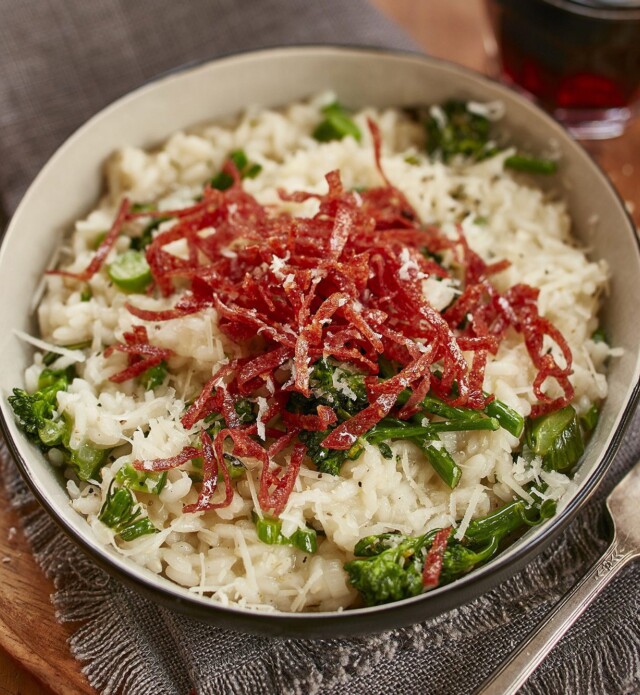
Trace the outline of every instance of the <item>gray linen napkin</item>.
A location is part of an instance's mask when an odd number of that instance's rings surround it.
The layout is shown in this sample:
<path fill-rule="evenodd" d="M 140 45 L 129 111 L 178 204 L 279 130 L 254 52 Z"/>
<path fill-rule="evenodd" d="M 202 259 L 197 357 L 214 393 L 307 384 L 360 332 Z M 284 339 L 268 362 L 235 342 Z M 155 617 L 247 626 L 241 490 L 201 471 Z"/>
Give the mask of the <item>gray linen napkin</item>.
<path fill-rule="evenodd" d="M 279 640 L 243 635 L 207 626 L 150 603 L 97 569 L 55 526 L 42 510 L 23 513 L 23 523 L 37 558 L 58 589 L 53 597 L 59 620 L 80 622 L 70 644 L 92 684 L 102 693 L 186 695 L 193 688 L 199 695 L 237 693 L 429 693 L 456 694 L 469 692 L 492 670 L 560 596 L 582 576 L 605 546 L 601 504 L 608 489 L 640 456 L 640 417 L 635 417 L 616 462 L 599 493 L 560 539 L 522 572 L 474 602 L 422 624 L 371 637 L 335 640 Z M 408 39 L 362 0 L 260 0 L 195 0 L 179 3 L 168 0 L 1 0 L 0 17 L 0 201 L 10 215 L 33 176 L 64 138 L 102 106 L 151 78 L 183 64 L 239 50 L 273 45 L 327 42 L 414 48 Z M 524 689 L 528 693 L 631 693 L 640 690 L 640 625 L 638 619 L 640 567 L 626 569 L 554 651 Z M 3 452 L 3 477 L 17 507 L 25 509 L 32 498 Z"/>

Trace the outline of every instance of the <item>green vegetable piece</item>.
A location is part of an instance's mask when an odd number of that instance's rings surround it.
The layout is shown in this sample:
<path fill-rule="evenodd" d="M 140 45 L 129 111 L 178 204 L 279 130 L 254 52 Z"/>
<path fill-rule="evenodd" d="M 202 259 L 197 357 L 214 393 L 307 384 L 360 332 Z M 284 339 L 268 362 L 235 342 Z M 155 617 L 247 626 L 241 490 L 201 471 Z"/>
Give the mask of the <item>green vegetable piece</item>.
<path fill-rule="evenodd" d="M 422 408 L 428 413 L 459 422 L 464 421 L 483 424 L 475 424 L 459 429 L 496 429 L 495 422 L 516 437 L 520 437 L 524 428 L 524 419 L 521 415 L 501 401 L 495 399 L 482 411 L 451 406 L 435 396 L 428 394 L 422 403 Z M 405 390 L 399 394 L 397 403 L 402 406 L 409 400 L 410 390 Z M 492 422 L 483 422 L 487 417 L 491 418 Z M 485 393 L 485 397 L 489 395 Z"/>
<path fill-rule="evenodd" d="M 141 519 L 132 523 L 121 530 L 119 535 L 123 541 L 132 541 L 141 536 L 156 533 L 158 530 L 147 516 Z"/>
<path fill-rule="evenodd" d="M 262 518 L 258 517 L 255 521 L 257 535 L 259 540 L 269 545 L 278 544 L 281 536 L 280 532 L 281 524 L 280 520 L 264 517 Z"/>
<path fill-rule="evenodd" d="M 237 457 L 229 453 L 224 452 L 224 458 L 227 463 L 227 469 L 231 479 L 234 480 L 243 476 L 246 472 L 246 467 L 242 461 Z M 223 479 L 223 474 L 219 474 L 218 478 L 219 480 Z"/>
<path fill-rule="evenodd" d="M 532 174 L 551 175 L 557 172 L 558 166 L 556 161 L 520 154 L 516 154 L 505 159 L 504 166 L 514 170 Z"/>
<path fill-rule="evenodd" d="M 434 530 L 422 536 L 412 537 L 389 533 L 363 538 L 355 546 L 354 553 L 358 558 L 344 565 L 352 585 L 359 590 L 366 605 L 377 605 L 417 595 L 423 591 L 422 574 L 425 556 L 438 530 Z M 523 500 L 517 500 L 481 518 L 471 522 L 463 539 L 459 540 L 450 536 L 443 557 L 440 585 L 453 581 L 493 557 L 498 551 L 502 540 L 513 533 L 529 526 L 537 525 L 555 514 L 555 503 L 549 499 L 541 505 L 527 506 Z"/>
<path fill-rule="evenodd" d="M 354 556 L 369 557 L 377 555 L 388 549 L 397 547 L 397 545 L 405 538 L 396 532 L 383 533 L 385 534 L 372 535 L 365 537 L 358 541 L 354 548 Z"/>
<path fill-rule="evenodd" d="M 584 414 L 580 416 L 580 422 L 582 429 L 586 434 L 591 433 L 595 429 L 599 419 L 599 410 L 598 405 L 594 403 L 590 407 Z"/>
<path fill-rule="evenodd" d="M 92 292 L 91 288 L 88 286 L 81 291 L 80 298 L 81 302 L 87 302 L 91 300 L 92 296 Z"/>
<path fill-rule="evenodd" d="M 440 586 L 449 583 L 469 572 L 476 567 L 492 558 L 497 553 L 499 546 L 499 538 L 493 537 L 484 548 L 477 549 L 473 549 L 457 542 L 450 543 L 445 553 L 446 557 L 446 562 L 444 562 L 440 576 Z"/>
<path fill-rule="evenodd" d="M 596 343 L 609 343 L 607 335 L 604 328 L 600 327 L 594 331 L 591 337 L 592 341 Z"/>
<path fill-rule="evenodd" d="M 43 369 L 38 381 L 38 390 L 32 394 L 17 388 L 13 389 L 13 395 L 8 398 L 18 424 L 27 435 L 31 441 L 45 449 L 51 446 L 41 439 L 40 432 L 44 434 L 47 441 L 56 441 L 58 433 L 62 431 L 54 418 L 57 410 L 57 392 L 66 390 L 75 373 L 74 367 L 63 370 Z"/>
<path fill-rule="evenodd" d="M 119 256 L 109 265 L 108 272 L 110 278 L 117 287 L 126 292 L 143 292 L 152 280 L 151 270 L 142 251 L 129 250 Z"/>
<path fill-rule="evenodd" d="M 378 446 L 379 450 L 384 459 L 391 460 L 393 457 L 393 453 L 391 448 L 387 443 L 381 442 Z"/>
<path fill-rule="evenodd" d="M 43 364 L 48 367 L 55 363 L 58 358 L 61 357 L 61 353 L 50 351 L 43 355 Z M 82 350 L 90 347 L 92 343 L 91 339 L 77 343 L 61 346 L 70 350 Z M 75 375 L 75 370 L 72 370 L 73 374 L 69 380 L 70 382 Z"/>
<path fill-rule="evenodd" d="M 88 480 L 96 477 L 108 457 L 109 450 L 98 448 L 88 443 L 84 443 L 76 449 L 69 448 L 70 424 L 61 418 L 56 418 L 58 391 L 65 391 L 75 375 L 75 369 L 71 367 L 63 370 L 44 369 L 39 376 L 38 391 L 30 395 L 21 389 L 13 389 L 13 395 L 8 399 L 14 411 L 18 424 L 33 442 L 40 446 L 45 451 L 53 447 L 60 447 L 64 450 L 67 463 L 74 467 L 80 480 Z"/>
<path fill-rule="evenodd" d="M 527 444 L 533 453 L 542 457 L 543 467 L 547 470 L 555 470 L 561 472 L 569 471 L 577 462 L 584 452 L 584 445 L 575 409 L 571 405 L 536 419 L 528 421 L 525 435 Z"/>
<path fill-rule="evenodd" d="M 262 169 L 262 165 L 256 163 L 252 164 L 243 172 L 242 177 L 244 179 L 253 179 L 257 177 L 261 173 Z"/>
<path fill-rule="evenodd" d="M 216 189 L 222 191 L 229 189 L 233 185 L 234 181 L 233 177 L 228 173 L 224 171 L 221 171 L 212 178 L 210 182 L 211 186 Z"/>
<path fill-rule="evenodd" d="M 298 528 L 291 538 L 295 547 L 304 552 L 310 554 L 317 552 L 317 533 L 314 529 L 306 527 L 308 528 Z"/>
<path fill-rule="evenodd" d="M 40 392 L 49 389 L 54 389 L 56 394 L 61 390 L 66 390 L 73 377 L 74 372 L 69 372 L 66 370 L 54 370 L 46 368 L 40 374 L 38 380 L 38 388 Z"/>
<path fill-rule="evenodd" d="M 53 414 L 55 409 L 53 404 L 47 399 L 39 398 L 37 394 L 30 395 L 22 389 L 14 388 L 12 396 L 8 399 L 14 411 L 15 416 L 19 426 L 33 439 L 39 443 L 38 431 Z"/>
<path fill-rule="evenodd" d="M 356 559 L 344 565 L 351 583 L 361 594 L 366 605 L 371 606 L 399 600 L 420 594 L 423 590 L 422 573 L 424 558 L 422 550 L 431 543 L 435 533 L 431 533 L 424 536 L 408 537 L 397 534 L 383 534 L 379 537 L 370 536 L 361 540 L 354 550 L 356 555 L 366 554 L 366 559 Z"/>
<path fill-rule="evenodd" d="M 100 449 L 89 443 L 83 443 L 76 449 L 70 449 L 69 459 L 69 463 L 76 471 L 79 479 L 86 481 L 97 478 L 100 471 L 105 463 L 110 451 L 109 449 Z"/>
<path fill-rule="evenodd" d="M 362 136 L 360 130 L 353 120 L 349 117 L 343 106 L 337 102 L 335 102 L 323 108 L 324 120 L 320 122 L 313 132 L 313 137 L 320 142 L 328 142 L 334 140 L 340 140 L 347 136 L 353 137 L 356 141 L 360 141 Z"/>
<path fill-rule="evenodd" d="M 477 160 L 483 159 L 496 153 L 496 149 L 490 145 L 490 122 L 486 117 L 468 111 L 466 102 L 455 100 L 450 100 L 439 106 L 443 119 L 430 115 L 425 124 L 427 135 L 427 150 L 430 155 L 438 156 L 445 162 L 457 155 Z"/>
<path fill-rule="evenodd" d="M 422 593 L 422 581 L 420 561 L 416 559 L 406 564 L 399 561 L 401 553 L 394 551 L 389 551 L 369 560 L 354 560 L 344 565 L 348 574 L 350 583 L 358 590 L 367 606 L 372 606 L 396 601 Z"/>
<path fill-rule="evenodd" d="M 536 505 L 528 506 L 524 500 L 517 500 L 503 506 L 483 517 L 478 518 L 471 521 L 465 534 L 465 539 L 476 544 L 489 542 L 496 538 L 500 541 L 524 526 L 534 526 L 551 517 L 555 514 L 555 503 L 549 499 L 550 505 L 542 506 Z"/>
<path fill-rule="evenodd" d="M 297 394 L 292 394 L 288 407 L 293 412 L 307 414 L 316 414 L 318 405 L 325 405 L 334 409 L 339 414 L 343 412 L 343 419 L 350 417 L 369 405 L 363 374 L 346 370 L 337 365 L 332 359 L 321 359 L 313 365 L 310 376 L 311 399 Z"/>
<path fill-rule="evenodd" d="M 43 356 L 43 364 L 48 367 L 52 365 L 62 354 L 52 351 L 48 351 Z"/>
<path fill-rule="evenodd" d="M 287 407 L 291 412 L 303 414 L 317 414 L 318 405 L 324 405 L 333 409 L 342 422 L 369 405 L 363 374 L 349 371 L 338 366 L 332 359 L 321 359 L 313 365 L 310 378 L 311 397 L 307 398 L 297 393 L 292 393 Z M 320 472 L 338 476 L 341 467 L 346 460 L 355 460 L 363 451 L 362 443 L 358 442 L 350 450 L 344 451 L 329 450 L 321 446 L 321 442 L 330 434 L 331 430 L 323 431 L 301 431 L 299 437 L 308 447 L 307 454 Z"/>
<path fill-rule="evenodd" d="M 501 427 L 517 438 L 521 437 L 525 424 L 524 418 L 516 411 L 501 401 L 494 399 L 484 408 L 484 413 L 489 416 L 496 419 L 499 423 Z"/>
<path fill-rule="evenodd" d="M 281 521 L 278 519 L 274 519 L 266 517 L 260 517 L 254 512 L 253 516 L 257 534 L 260 541 L 266 544 L 273 545 L 290 545 L 306 553 L 312 554 L 317 551 L 317 534 L 315 530 L 307 527 L 302 529 L 298 529 L 293 533 L 291 537 L 285 537 L 281 531 Z"/>
<path fill-rule="evenodd" d="M 339 475 L 341 467 L 348 458 L 348 451 L 331 450 L 321 446 L 321 442 L 330 434 L 330 430 L 324 431 L 301 431 L 298 436 L 300 440 L 307 446 L 307 455 L 314 464 L 318 471 L 336 476 Z"/>
<path fill-rule="evenodd" d="M 262 169 L 260 164 L 249 162 L 247 155 L 243 150 L 234 150 L 229 155 L 228 159 L 232 161 L 237 169 L 242 179 L 249 178 L 253 179 L 258 176 Z M 224 171 L 221 171 L 211 179 L 210 183 L 212 187 L 223 191 L 228 189 L 233 185 L 234 181 L 232 175 Z"/>
<path fill-rule="evenodd" d="M 130 541 L 143 535 L 158 532 L 148 517 L 142 517 L 142 511 L 140 507 L 135 505 L 135 497 L 129 488 L 125 487 L 113 489 L 115 481 L 112 481 L 98 517 L 104 524 L 111 528 L 125 541 Z"/>
<path fill-rule="evenodd" d="M 421 447 L 427 458 L 434 469 L 440 477 L 451 489 L 455 489 L 459 483 L 462 473 L 461 469 L 457 465 L 451 456 L 444 447 L 439 449 L 432 445 Z"/>
<path fill-rule="evenodd" d="M 252 424 L 256 422 L 257 418 L 257 414 L 254 403 L 250 399 L 246 398 L 237 401 L 234 405 L 235 412 L 239 417 L 241 424 Z"/>
<path fill-rule="evenodd" d="M 379 372 L 380 378 L 385 380 L 394 376 L 399 372 L 398 364 L 381 355 L 378 360 Z M 405 389 L 398 398 L 398 403 L 402 405 L 407 401 L 410 395 L 409 391 Z M 400 399 L 404 397 L 404 401 Z"/>
<path fill-rule="evenodd" d="M 95 238 L 90 245 L 91 250 L 97 250 L 100 246 L 106 237 L 108 232 L 104 231 L 98 234 Z"/>
<path fill-rule="evenodd" d="M 474 161 L 479 161 L 495 155 L 500 149 L 491 142 L 491 123 L 487 118 L 469 110 L 467 102 L 451 100 L 439 106 L 440 114 L 436 115 L 432 112 L 425 124 L 427 135 L 427 150 L 429 154 L 439 157 L 446 162 L 455 156 L 459 155 Z M 519 153 L 505 159 L 504 166 L 511 169 L 532 174 L 550 175 L 556 173 L 558 167 L 557 162 Z M 477 224 L 486 223 L 485 219 L 483 223 L 477 220 Z"/>
<path fill-rule="evenodd" d="M 132 464 L 127 463 L 118 470 L 115 475 L 115 481 L 121 485 L 135 491 L 159 495 L 166 483 L 167 477 L 167 471 L 162 472 L 160 475 L 135 469 Z"/>
<path fill-rule="evenodd" d="M 428 248 L 424 247 L 420 249 L 420 252 L 427 260 L 431 260 L 438 264 L 438 265 L 443 266 L 444 257 L 441 254 L 430 251 Z"/>
<path fill-rule="evenodd" d="M 156 207 L 155 203 L 133 203 L 131 207 L 131 212 L 136 213 L 148 212 L 155 211 Z"/>
<path fill-rule="evenodd" d="M 139 236 L 133 237 L 131 238 L 130 245 L 131 249 L 137 251 L 143 251 L 153 240 L 153 232 L 158 229 L 161 224 L 172 218 L 168 217 L 161 217 L 159 218 L 155 218 L 146 225 Z"/>
<path fill-rule="evenodd" d="M 109 489 L 105 500 L 102 506 L 99 514 L 99 518 L 103 523 L 111 528 L 117 528 L 120 524 L 127 523 L 131 518 L 131 514 L 133 507 L 133 497 L 127 488 L 122 488 L 112 491 L 113 485 L 113 481 Z"/>
<path fill-rule="evenodd" d="M 245 152 L 242 150 L 235 150 L 230 153 L 229 158 L 233 162 L 240 173 L 248 166 L 248 159 Z"/>
<path fill-rule="evenodd" d="M 423 401 L 421 405 L 422 409 L 428 413 L 436 415 L 448 419 L 458 420 L 471 419 L 478 419 L 482 417 L 478 411 L 450 406 L 438 397 L 428 394 Z M 397 401 L 397 405 L 404 405 L 408 401 L 411 394 L 410 390 L 406 389 L 399 394 Z"/>
<path fill-rule="evenodd" d="M 431 422 L 426 426 L 411 424 L 390 418 L 376 425 L 362 437 L 370 443 L 375 445 L 381 441 L 392 439 L 431 440 L 437 439 L 437 435 L 442 432 L 452 432 L 485 430 L 494 431 L 500 428 L 498 421 L 492 418 L 483 417 L 472 419 L 472 418 L 439 422 Z"/>
<path fill-rule="evenodd" d="M 139 379 L 141 383 L 147 391 L 152 391 L 163 384 L 168 374 L 168 368 L 166 362 L 162 360 L 162 362 L 148 369 L 140 375 Z"/>
<path fill-rule="evenodd" d="M 38 428 L 38 436 L 43 445 L 49 448 L 59 446 L 69 435 L 67 423 L 64 419 L 59 419 L 57 420 L 45 420 L 43 425 Z"/>

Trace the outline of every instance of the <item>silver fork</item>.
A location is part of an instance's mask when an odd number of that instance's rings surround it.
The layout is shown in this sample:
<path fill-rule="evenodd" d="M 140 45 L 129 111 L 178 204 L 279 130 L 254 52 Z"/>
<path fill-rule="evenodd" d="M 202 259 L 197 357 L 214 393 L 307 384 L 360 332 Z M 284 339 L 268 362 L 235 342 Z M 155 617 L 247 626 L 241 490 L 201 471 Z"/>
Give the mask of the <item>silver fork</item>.
<path fill-rule="evenodd" d="M 477 690 L 475 695 L 514 695 L 572 625 L 582 614 L 614 576 L 630 561 L 640 557 L 640 461 L 634 467 L 617 485 L 607 499 L 606 504 L 612 521 L 613 537 L 609 547 L 587 574 L 551 611 L 529 634 L 525 640 Z"/>

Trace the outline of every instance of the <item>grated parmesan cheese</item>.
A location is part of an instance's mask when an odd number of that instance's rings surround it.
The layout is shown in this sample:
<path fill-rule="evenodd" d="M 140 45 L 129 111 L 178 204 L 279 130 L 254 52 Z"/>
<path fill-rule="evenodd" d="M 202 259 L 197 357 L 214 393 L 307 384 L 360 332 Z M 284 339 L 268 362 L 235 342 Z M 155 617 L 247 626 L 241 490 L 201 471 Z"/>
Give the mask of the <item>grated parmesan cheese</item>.
<path fill-rule="evenodd" d="M 475 487 L 472 493 L 466 510 L 462 520 L 454 536 L 454 539 L 461 540 L 465 534 L 468 527 L 472 519 L 476 509 L 485 489 L 483 485 L 479 484 L 475 486 Z"/>

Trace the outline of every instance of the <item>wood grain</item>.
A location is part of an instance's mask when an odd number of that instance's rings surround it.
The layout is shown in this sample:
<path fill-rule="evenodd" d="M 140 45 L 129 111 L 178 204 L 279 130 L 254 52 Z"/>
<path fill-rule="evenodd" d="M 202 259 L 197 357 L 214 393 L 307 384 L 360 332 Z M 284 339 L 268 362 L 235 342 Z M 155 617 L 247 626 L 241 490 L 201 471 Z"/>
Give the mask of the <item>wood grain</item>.
<path fill-rule="evenodd" d="M 15 513 L 10 510 L 5 497 L 0 492 L 0 695 L 34 695 L 51 692 L 66 695 L 80 695 L 94 692 L 81 673 L 79 665 L 71 656 L 66 642 L 74 628 L 56 622 L 53 608 L 49 599 L 53 586 L 42 574 L 32 557 Z M 404 27 L 428 53 L 485 72 L 489 70 L 493 46 L 481 0 L 372 0 L 373 4 Z M 612 140 L 589 144 L 588 148 L 604 168 L 633 212 L 636 224 L 640 224 L 640 120 L 636 120 L 622 137 Z"/>
<path fill-rule="evenodd" d="M 20 528 L 20 523 L 17 513 L 11 509 L 3 485 L 0 485 L 1 530 L 0 539 L 0 644 L 2 648 L 0 664 L 0 692 L 25 695 L 54 692 L 63 695 L 77 695 L 93 693 L 67 646 L 67 640 L 74 630 L 70 625 L 62 625 L 55 620 L 53 607 L 49 598 L 54 589 L 53 585 L 43 574 L 37 565 Z"/>

